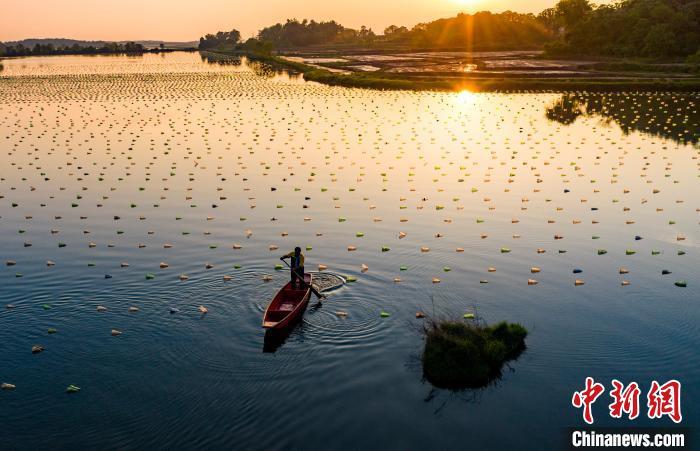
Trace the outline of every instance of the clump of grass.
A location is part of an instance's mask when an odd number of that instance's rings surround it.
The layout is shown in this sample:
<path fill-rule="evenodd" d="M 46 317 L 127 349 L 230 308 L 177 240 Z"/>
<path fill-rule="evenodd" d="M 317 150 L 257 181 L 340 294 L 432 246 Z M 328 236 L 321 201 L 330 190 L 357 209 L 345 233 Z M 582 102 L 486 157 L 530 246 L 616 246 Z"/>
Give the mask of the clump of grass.
<path fill-rule="evenodd" d="M 500 376 L 502 367 L 507 361 L 515 359 L 525 350 L 525 338 L 528 332 L 522 325 L 504 322 L 491 326 L 485 326 L 457 321 L 431 322 L 425 329 L 426 341 L 422 359 L 424 374 L 428 381 L 439 388 L 459 389 L 484 387 Z"/>

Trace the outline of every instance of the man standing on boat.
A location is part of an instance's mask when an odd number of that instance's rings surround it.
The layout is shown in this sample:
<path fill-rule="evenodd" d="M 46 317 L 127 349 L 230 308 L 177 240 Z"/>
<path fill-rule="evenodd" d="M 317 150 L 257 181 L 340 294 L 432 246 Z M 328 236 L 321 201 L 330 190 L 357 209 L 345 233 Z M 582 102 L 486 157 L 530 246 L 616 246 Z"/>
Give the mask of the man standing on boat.
<path fill-rule="evenodd" d="M 292 287 L 296 289 L 297 281 L 298 279 L 298 287 L 299 289 L 303 288 L 304 282 L 304 266 L 305 258 L 301 251 L 301 247 L 296 247 L 293 251 L 279 258 L 283 261 L 287 258 L 291 258 L 291 279 Z"/>

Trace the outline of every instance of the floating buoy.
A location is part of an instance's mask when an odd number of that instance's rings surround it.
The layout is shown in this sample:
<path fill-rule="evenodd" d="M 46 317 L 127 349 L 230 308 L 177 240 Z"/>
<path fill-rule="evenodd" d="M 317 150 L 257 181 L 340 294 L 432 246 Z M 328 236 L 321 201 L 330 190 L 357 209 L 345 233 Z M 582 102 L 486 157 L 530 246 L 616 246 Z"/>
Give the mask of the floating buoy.
<path fill-rule="evenodd" d="M 420 312 L 416 312 L 415 316 L 418 320 L 419 319 L 425 318 L 426 315 L 424 313 Z"/>
<path fill-rule="evenodd" d="M 435 284 L 439 283 L 442 281 L 438 278 L 436 277 L 432 279 L 432 283 Z"/>
<path fill-rule="evenodd" d="M 114 336 L 118 336 L 122 334 L 122 332 L 118 330 L 114 329 L 111 330 L 111 335 Z"/>
<path fill-rule="evenodd" d="M 96 311 L 101 312 L 106 312 L 108 309 L 106 307 L 99 305 L 96 307 Z"/>
<path fill-rule="evenodd" d="M 205 307 L 201 305 L 198 308 L 199 312 L 203 314 L 204 314 L 208 313 L 208 309 Z"/>
<path fill-rule="evenodd" d="M 576 286 L 584 285 L 585 282 L 583 281 L 584 280 L 576 279 L 574 283 L 575 287 Z"/>
<path fill-rule="evenodd" d="M 80 391 L 82 389 L 79 387 L 74 385 L 70 385 L 66 388 L 66 392 L 69 393 L 76 393 Z"/>
<path fill-rule="evenodd" d="M 381 311 L 380 313 L 380 317 L 385 318 L 390 316 L 390 314 L 384 311 Z"/>
<path fill-rule="evenodd" d="M 361 267 L 361 272 L 367 272 L 369 268 L 366 264 L 362 264 Z"/>
<path fill-rule="evenodd" d="M 530 272 L 534 274 L 535 273 L 540 273 L 541 271 L 542 270 L 538 267 L 531 267 L 530 270 Z"/>
<path fill-rule="evenodd" d="M 40 353 L 40 352 L 44 351 L 45 348 L 43 346 L 39 345 L 33 345 L 31 349 L 31 352 L 34 354 Z"/>
<path fill-rule="evenodd" d="M 321 271 L 328 269 L 327 265 L 321 264 L 318 265 L 318 270 Z"/>
<path fill-rule="evenodd" d="M 130 313 L 134 313 L 139 311 L 139 308 L 134 306 L 132 306 L 128 308 L 128 310 Z"/>
<path fill-rule="evenodd" d="M 347 317 L 348 315 L 348 313 L 344 311 L 336 311 L 335 314 L 336 316 L 341 317 Z"/>
<path fill-rule="evenodd" d="M 473 319 L 475 318 L 475 314 L 473 313 L 465 313 L 463 316 L 464 319 Z"/>
<path fill-rule="evenodd" d="M 684 288 L 687 287 L 687 282 L 684 280 L 679 280 L 679 281 L 674 282 L 675 286 Z"/>
<path fill-rule="evenodd" d="M 534 279 L 528 279 L 528 285 L 534 285 L 538 284 L 538 281 Z"/>
<path fill-rule="evenodd" d="M 8 390 L 13 390 L 17 387 L 13 384 L 7 383 L 3 383 L 1 384 L 0 385 L 0 389 L 10 391 Z"/>

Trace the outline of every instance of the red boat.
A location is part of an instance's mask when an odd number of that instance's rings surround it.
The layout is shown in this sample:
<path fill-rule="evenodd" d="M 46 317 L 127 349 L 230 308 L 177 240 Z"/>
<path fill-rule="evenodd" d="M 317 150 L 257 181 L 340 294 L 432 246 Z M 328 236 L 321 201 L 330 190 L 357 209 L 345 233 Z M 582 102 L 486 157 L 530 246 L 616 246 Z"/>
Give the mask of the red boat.
<path fill-rule="evenodd" d="M 311 290 L 312 275 L 307 273 L 304 277 L 305 284 L 302 288 L 298 289 L 293 288 L 291 282 L 285 285 L 275 296 L 270 303 L 265 311 L 263 319 L 263 327 L 267 329 L 283 329 L 293 324 L 301 318 L 309 302 Z"/>

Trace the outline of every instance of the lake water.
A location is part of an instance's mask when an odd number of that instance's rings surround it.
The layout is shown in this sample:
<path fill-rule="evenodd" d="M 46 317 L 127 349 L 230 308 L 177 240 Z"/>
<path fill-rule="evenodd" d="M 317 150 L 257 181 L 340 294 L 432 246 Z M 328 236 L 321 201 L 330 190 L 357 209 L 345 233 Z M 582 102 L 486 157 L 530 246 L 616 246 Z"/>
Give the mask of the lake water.
<path fill-rule="evenodd" d="M 14 391 L 0 391 L 1 448 L 36 448 L 417 449 L 552 449 L 561 445 L 565 427 L 583 425 L 580 411 L 571 407 L 571 397 L 590 375 L 610 388 L 610 379 L 639 382 L 644 396 L 652 380 L 679 379 L 683 384 L 683 425 L 700 422 L 700 307 L 698 94 L 644 93 L 453 93 L 377 91 L 329 87 L 246 61 L 207 61 L 194 52 L 161 55 L 5 59 L 0 77 L 0 299 L 0 381 L 17 385 Z M 484 390 L 455 392 L 435 389 L 421 377 L 422 321 L 414 317 L 419 310 L 435 317 L 458 317 L 473 311 L 489 323 L 505 320 L 522 323 L 529 331 L 526 352 L 506 368 L 500 381 Z M 328 271 L 358 278 L 332 294 L 321 308 L 312 307 L 283 343 L 266 344 L 261 324 L 263 308 L 289 275 L 274 269 L 280 255 L 298 245 L 306 248 L 307 271 L 326 265 Z M 670 425 L 670 420 L 612 420 L 607 414 L 607 394 L 593 406 L 597 426 Z M 64 392 L 70 383 L 82 388 L 78 394 Z M 32 355 L 32 345 L 43 345 L 45 351 Z"/>

